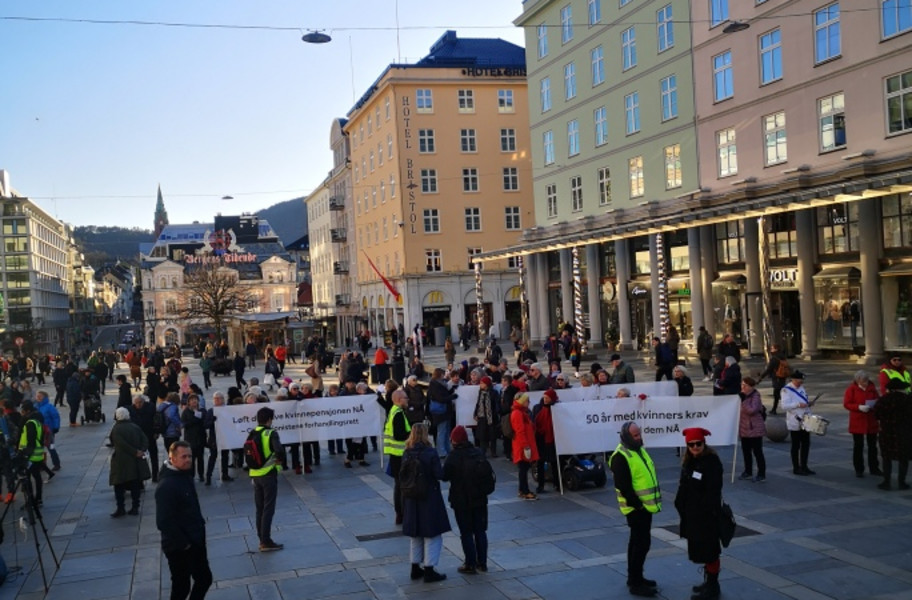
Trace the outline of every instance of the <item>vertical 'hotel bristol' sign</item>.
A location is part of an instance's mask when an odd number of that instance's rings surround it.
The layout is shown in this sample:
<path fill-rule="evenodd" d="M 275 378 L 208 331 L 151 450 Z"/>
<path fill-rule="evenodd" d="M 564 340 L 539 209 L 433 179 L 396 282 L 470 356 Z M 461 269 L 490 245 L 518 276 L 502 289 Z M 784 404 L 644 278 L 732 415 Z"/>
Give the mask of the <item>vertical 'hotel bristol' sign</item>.
<path fill-rule="evenodd" d="M 416 185 L 414 176 L 415 168 L 414 161 L 411 150 L 413 149 L 412 143 L 411 112 L 410 96 L 406 94 L 402 96 L 401 107 L 401 113 L 403 124 L 403 148 L 408 151 L 405 156 L 406 180 L 404 187 L 407 191 L 408 221 L 410 229 L 410 233 L 417 234 L 417 224 L 416 197 L 415 190 L 418 186 Z"/>

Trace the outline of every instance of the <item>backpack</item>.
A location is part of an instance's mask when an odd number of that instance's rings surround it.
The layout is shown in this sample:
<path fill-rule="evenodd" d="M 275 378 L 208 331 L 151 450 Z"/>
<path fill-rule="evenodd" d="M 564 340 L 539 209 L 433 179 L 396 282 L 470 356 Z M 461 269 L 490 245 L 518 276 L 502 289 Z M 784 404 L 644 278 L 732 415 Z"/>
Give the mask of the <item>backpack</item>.
<path fill-rule="evenodd" d="M 496 475 L 489 461 L 483 455 L 479 454 L 472 459 L 469 467 L 468 480 L 472 482 L 474 487 L 480 492 L 484 493 L 485 496 L 490 495 L 495 490 L 496 484 Z"/>
<path fill-rule="evenodd" d="M 511 415 L 508 414 L 501 418 L 500 422 L 501 424 L 501 431 L 504 439 L 512 439 L 514 436 L 514 434 L 510 417 Z"/>
<path fill-rule="evenodd" d="M 441 415 L 447 413 L 447 405 L 444 403 L 431 400 L 430 405 L 430 414 Z"/>
<path fill-rule="evenodd" d="M 785 359 L 780 359 L 777 368 L 775 372 L 775 376 L 780 379 L 787 379 L 791 374 L 791 370 L 788 363 Z"/>
<path fill-rule="evenodd" d="M 766 407 L 761 402 L 761 405 L 760 414 L 764 422 L 765 420 L 766 422 L 768 414 Z"/>
<path fill-rule="evenodd" d="M 421 463 L 417 454 L 413 453 L 403 455 L 399 476 L 400 489 L 403 497 L 415 500 L 422 500 L 426 498 L 429 489 L 429 485 Z"/>
<path fill-rule="evenodd" d="M 260 469 L 264 467 L 267 461 L 264 449 L 262 443 L 262 432 L 255 429 L 250 431 L 243 447 L 245 462 L 249 469 Z"/>
<path fill-rule="evenodd" d="M 153 434 L 158 435 L 163 435 L 167 429 L 166 419 L 164 414 L 165 408 L 158 408 L 153 416 L 152 427 Z"/>

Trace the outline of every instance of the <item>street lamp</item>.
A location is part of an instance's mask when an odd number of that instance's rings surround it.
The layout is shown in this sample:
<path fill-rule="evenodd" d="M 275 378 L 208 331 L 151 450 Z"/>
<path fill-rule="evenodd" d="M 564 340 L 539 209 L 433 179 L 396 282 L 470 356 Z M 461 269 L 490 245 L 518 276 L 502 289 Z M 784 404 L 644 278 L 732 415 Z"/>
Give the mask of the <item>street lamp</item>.
<path fill-rule="evenodd" d="M 313 31 L 309 32 L 302 36 L 301 40 L 306 43 L 317 44 L 322 44 L 330 42 L 333 39 L 328 34 L 318 31 Z"/>
<path fill-rule="evenodd" d="M 740 32 L 746 30 L 750 27 L 749 23 L 742 21 L 735 20 L 728 23 L 723 29 L 723 33 L 728 34 Z"/>

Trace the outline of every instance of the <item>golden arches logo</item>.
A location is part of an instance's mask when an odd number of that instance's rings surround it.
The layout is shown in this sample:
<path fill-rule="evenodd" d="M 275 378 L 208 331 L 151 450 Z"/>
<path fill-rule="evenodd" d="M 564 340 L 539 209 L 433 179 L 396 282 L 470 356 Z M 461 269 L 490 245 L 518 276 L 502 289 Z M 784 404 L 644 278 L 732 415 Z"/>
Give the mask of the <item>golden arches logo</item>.
<path fill-rule="evenodd" d="M 444 295 L 442 291 L 430 291 L 427 296 L 427 304 L 430 305 L 439 304 L 443 304 L 444 300 Z"/>

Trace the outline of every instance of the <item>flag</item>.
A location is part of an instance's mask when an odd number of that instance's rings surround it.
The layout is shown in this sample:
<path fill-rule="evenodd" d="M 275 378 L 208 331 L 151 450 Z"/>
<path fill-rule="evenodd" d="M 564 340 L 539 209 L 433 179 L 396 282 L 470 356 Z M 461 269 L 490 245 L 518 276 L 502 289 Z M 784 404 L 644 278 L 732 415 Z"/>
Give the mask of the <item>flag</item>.
<path fill-rule="evenodd" d="M 372 268 L 382 280 L 384 284 L 393 296 L 398 304 L 402 302 L 401 295 L 395 287 L 379 270 L 364 250 L 362 250 L 369 263 Z"/>

